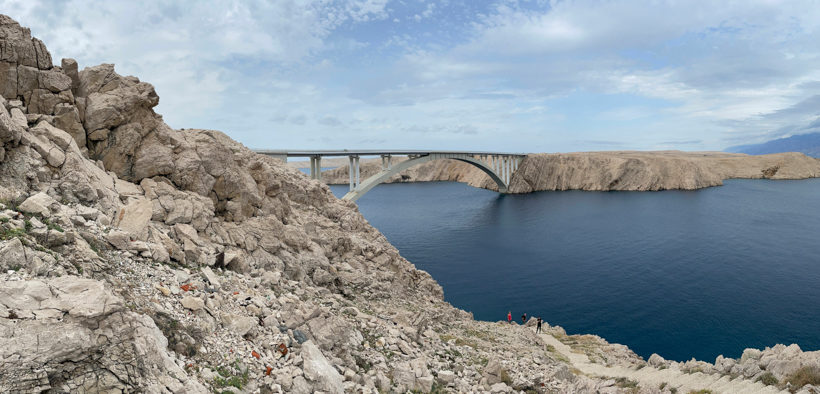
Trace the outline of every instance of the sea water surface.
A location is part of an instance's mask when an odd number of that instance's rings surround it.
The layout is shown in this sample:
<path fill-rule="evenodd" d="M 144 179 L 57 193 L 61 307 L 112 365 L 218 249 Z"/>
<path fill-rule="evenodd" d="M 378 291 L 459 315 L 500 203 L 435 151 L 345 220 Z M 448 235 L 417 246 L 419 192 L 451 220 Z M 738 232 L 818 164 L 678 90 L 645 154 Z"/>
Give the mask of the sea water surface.
<path fill-rule="evenodd" d="M 595 192 L 573 191 L 504 195 L 458 183 L 440 182 L 379 185 L 357 201 L 362 213 L 412 263 L 431 274 L 443 287 L 445 300 L 485 321 L 505 320 L 508 310 L 519 320 L 522 313 L 542 317 L 551 324 L 563 326 L 569 333 L 596 333 L 611 342 L 625 344 L 646 359 L 654 352 L 673 360 L 699 359 L 713 362 L 716 356 L 739 357 L 745 347 L 761 348 L 779 343 L 798 343 L 803 350 L 820 350 L 820 179 L 794 181 L 728 180 L 724 186 L 691 191 L 635 192 Z M 347 191 L 347 186 L 331 187 L 339 197 Z"/>

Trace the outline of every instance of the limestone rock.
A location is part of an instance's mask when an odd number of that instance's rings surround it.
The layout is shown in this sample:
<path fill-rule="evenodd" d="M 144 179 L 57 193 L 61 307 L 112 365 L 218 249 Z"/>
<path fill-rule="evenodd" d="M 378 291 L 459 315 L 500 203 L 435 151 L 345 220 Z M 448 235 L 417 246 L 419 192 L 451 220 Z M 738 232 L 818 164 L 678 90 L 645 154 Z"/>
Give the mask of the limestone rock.
<path fill-rule="evenodd" d="M 339 373 L 328 361 L 319 349 L 310 341 L 303 343 L 301 353 L 303 361 L 304 374 L 307 379 L 314 383 L 316 388 L 323 391 L 331 393 L 340 394 L 344 392 L 342 384 L 344 379 Z"/>
<path fill-rule="evenodd" d="M 65 152 L 54 143 L 45 138 L 45 136 L 38 136 L 27 133 L 23 133 L 21 140 L 24 144 L 29 145 L 44 159 L 45 159 L 50 166 L 55 167 L 60 167 L 65 163 L 66 157 Z"/>
<path fill-rule="evenodd" d="M 223 316 L 223 321 L 227 328 L 235 332 L 238 336 L 243 337 L 250 335 L 253 335 L 254 331 L 258 325 L 258 319 L 250 316 L 241 316 L 230 314 Z"/>
<path fill-rule="evenodd" d="M 71 81 L 71 85 L 70 87 L 75 96 L 80 84 L 78 69 L 78 63 L 73 59 L 69 58 L 65 58 L 61 60 L 61 67 L 64 73 L 69 77 Z"/>
<path fill-rule="evenodd" d="M 14 118 L 13 113 L 9 113 L 5 106 L 0 105 L 0 145 L 9 142 L 15 142 L 20 140 L 22 132 L 23 132 L 27 124 L 25 121 L 21 126 L 20 121 Z"/>
<path fill-rule="evenodd" d="M 484 369 L 483 373 L 483 377 L 487 379 L 487 384 L 492 385 L 497 383 L 502 382 L 502 376 L 507 373 L 501 364 L 498 359 L 494 358 L 487 363 Z"/>
<path fill-rule="evenodd" d="M 5 15 L 0 15 L 0 36 L 3 42 L 3 50 L 0 54 L 0 61 L 34 67 L 41 69 L 48 69 L 52 67 L 50 55 L 41 41 L 32 37 L 29 29 L 20 26 L 16 21 Z"/>
<path fill-rule="evenodd" d="M 15 64 L 4 61 L 0 61 L 0 95 L 7 98 L 17 98 L 17 89 L 18 83 L 17 68 Z"/>
<path fill-rule="evenodd" d="M 444 371 L 439 371 L 437 374 L 437 378 L 439 382 L 445 386 L 449 386 L 453 384 L 455 380 L 455 375 L 452 371 L 446 370 L 442 370 Z"/>
<path fill-rule="evenodd" d="M 22 212 L 37 214 L 48 217 L 51 213 L 50 208 L 58 203 L 54 199 L 44 192 L 41 192 L 31 196 L 18 206 L 18 209 Z"/>
<path fill-rule="evenodd" d="M 72 136 L 63 130 L 59 129 L 44 121 L 42 121 L 30 130 L 32 134 L 46 139 L 57 145 L 60 149 L 64 151 L 68 149 L 73 140 Z"/>
<path fill-rule="evenodd" d="M 72 82 L 71 78 L 62 72 L 57 70 L 46 70 L 44 71 L 38 71 L 38 78 L 39 88 L 48 90 L 53 93 L 59 93 L 63 91 L 71 89 Z"/>
<path fill-rule="evenodd" d="M 85 148 L 87 140 L 86 132 L 82 124 L 78 109 L 72 105 L 63 103 L 57 105 L 55 109 L 54 126 L 68 133 L 75 141 L 79 148 Z"/>
<path fill-rule="evenodd" d="M 18 238 L 14 238 L 7 241 L 0 241 L 0 270 L 18 269 L 26 265 L 25 251 L 21 242 Z"/>
<path fill-rule="evenodd" d="M 659 355 L 655 353 L 654 353 L 649 357 L 648 362 L 649 364 L 654 367 L 661 367 L 666 365 L 666 360 L 662 357 Z"/>
<path fill-rule="evenodd" d="M 204 392 L 204 387 L 187 377 L 186 373 L 176 365 L 166 348 L 167 342 L 150 318 L 123 310 L 123 302 L 105 290 L 102 282 L 69 276 L 50 280 L 12 281 L 0 282 L 0 371 L 0 390 L 5 391 L 97 391 L 119 390 L 154 391 L 166 388 L 175 391 Z"/>
<path fill-rule="evenodd" d="M 756 360 L 760 358 L 762 354 L 761 350 L 750 348 L 748 348 L 743 351 L 742 356 L 740 361 L 741 363 L 745 363 L 749 360 Z"/>
<path fill-rule="evenodd" d="M 121 209 L 114 220 L 113 225 L 137 239 L 143 239 L 147 236 L 146 231 L 147 227 L 152 215 L 153 206 L 149 199 L 140 198 L 133 201 Z"/>
<path fill-rule="evenodd" d="M 205 304 L 203 300 L 200 298 L 192 296 L 185 296 L 181 301 L 182 306 L 193 311 L 196 311 L 204 308 Z"/>

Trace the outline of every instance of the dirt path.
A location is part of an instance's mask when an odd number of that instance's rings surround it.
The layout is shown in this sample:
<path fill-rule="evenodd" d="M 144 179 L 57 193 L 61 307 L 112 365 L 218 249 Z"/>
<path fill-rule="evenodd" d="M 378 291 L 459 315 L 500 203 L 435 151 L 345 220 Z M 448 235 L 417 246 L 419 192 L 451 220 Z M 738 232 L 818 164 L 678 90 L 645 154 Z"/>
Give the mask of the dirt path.
<path fill-rule="evenodd" d="M 609 367 L 591 362 L 586 355 L 574 352 L 570 347 L 549 334 L 542 334 L 542 337 L 547 344 L 553 346 L 555 350 L 565 356 L 575 368 L 588 375 L 617 378 L 622 377 L 638 382 L 641 387 L 657 387 L 666 382 L 666 387 L 676 388 L 678 393 L 686 393 L 703 389 L 710 390 L 714 393 L 789 393 L 785 391 L 780 391 L 776 387 L 763 385 L 759 382 L 754 382 L 740 377 L 733 380 L 728 376 L 716 374 L 704 374 L 699 372 L 691 374 L 685 373 L 677 369 L 670 368 L 666 369 L 658 369 L 648 365 L 639 369 L 615 366 Z"/>

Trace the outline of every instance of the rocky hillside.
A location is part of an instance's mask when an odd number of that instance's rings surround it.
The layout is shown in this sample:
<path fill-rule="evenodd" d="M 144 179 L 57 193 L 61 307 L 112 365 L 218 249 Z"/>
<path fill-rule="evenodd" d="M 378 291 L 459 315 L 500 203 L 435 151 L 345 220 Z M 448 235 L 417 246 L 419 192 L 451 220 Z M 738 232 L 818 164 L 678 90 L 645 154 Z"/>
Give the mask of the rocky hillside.
<path fill-rule="evenodd" d="M 744 145 L 730 147 L 725 150 L 731 152 L 745 153 L 755 155 L 783 152 L 799 152 L 815 158 L 820 158 L 820 132 L 800 134 L 788 137 L 776 139 L 758 144 Z M 820 127 L 820 119 L 808 126 L 812 128 Z"/>
<path fill-rule="evenodd" d="M 526 157 L 513 175 L 509 191 L 513 193 L 525 193 L 549 190 L 579 190 L 602 191 L 616 190 L 649 191 L 676 189 L 688 190 L 721 185 L 724 179 L 739 178 L 802 179 L 820 176 L 820 160 L 797 153 L 785 153 L 755 156 L 717 152 L 682 152 L 678 151 L 646 152 L 614 151 L 610 152 L 586 152 L 559 154 L 531 154 Z M 481 171 L 469 164 L 449 160 L 429 162 L 409 169 L 391 178 L 388 182 L 453 181 L 465 182 L 473 186 L 496 190 L 496 184 Z M 348 168 L 344 166 L 323 173 L 323 179 L 330 184 L 348 184 Z M 380 161 L 363 162 L 361 170 L 362 178 L 380 172 Z"/>
<path fill-rule="evenodd" d="M 472 391 L 597 392 L 671 392 L 692 382 L 652 382 L 577 370 L 567 349 L 585 354 L 590 363 L 608 368 L 655 371 L 626 347 L 592 336 L 566 335 L 559 327 L 549 327 L 539 336 L 530 327 L 477 321 L 442 300 L 442 289 L 428 274 L 413 267 L 358 212 L 355 205 L 335 199 L 327 187 L 274 160 L 255 154 L 216 130 L 171 130 L 153 110 L 159 99 L 152 86 L 134 77 L 119 76 L 110 63 L 78 70 L 77 62 L 66 58 L 56 67 L 46 47 L 15 21 L 0 14 L 0 334 L 0 392 L 147 392 L 151 393 L 258 392 L 468 392 Z M 770 373 L 782 383 L 817 362 L 816 355 L 791 351 L 742 371 L 737 380 L 758 377 L 772 361 L 787 360 Z M 549 343 L 561 340 L 561 350 Z"/>

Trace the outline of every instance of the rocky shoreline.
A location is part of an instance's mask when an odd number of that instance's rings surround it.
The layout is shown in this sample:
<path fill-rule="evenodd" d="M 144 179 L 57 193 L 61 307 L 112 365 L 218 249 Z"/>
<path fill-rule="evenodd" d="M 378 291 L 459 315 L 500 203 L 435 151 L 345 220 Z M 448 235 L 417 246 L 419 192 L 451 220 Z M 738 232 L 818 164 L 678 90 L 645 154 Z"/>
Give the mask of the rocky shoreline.
<path fill-rule="evenodd" d="M 812 392 L 820 355 L 791 346 L 745 351 L 741 360 L 718 358 L 714 365 L 702 362 L 673 363 L 653 356 L 647 363 L 626 347 L 589 335 L 568 335 L 559 327 L 548 327 L 538 336 L 529 325 L 474 321 L 471 315 L 444 302 L 441 288 L 426 272 L 418 270 L 360 215 L 354 204 L 336 199 L 328 187 L 273 159 L 256 154 L 216 130 L 171 130 L 153 110 L 160 99 L 152 86 L 135 77 L 118 75 L 110 63 L 82 69 L 70 58 L 55 67 L 45 45 L 9 17 L 0 14 L 0 288 L 0 392 L 297 393 L 326 392 L 534 392 L 669 393 L 692 389 L 777 391 L 784 388 Z"/>
<path fill-rule="evenodd" d="M 544 154 L 528 154 L 511 178 L 509 193 L 527 193 L 537 191 L 581 190 L 592 191 L 630 191 L 691 190 L 722 185 L 725 179 L 802 179 L 820 177 L 820 160 L 798 153 L 781 153 L 755 156 L 720 152 L 642 151 L 611 151 Z M 449 160 L 441 160 L 421 164 L 391 178 L 386 183 L 406 182 L 455 181 L 491 190 L 497 190 L 496 184 L 480 170 L 470 164 Z M 323 172 L 323 180 L 329 184 L 345 184 L 349 183 L 347 166 L 343 166 Z M 380 160 L 374 159 L 362 162 L 361 175 L 364 179 L 380 171 Z"/>

